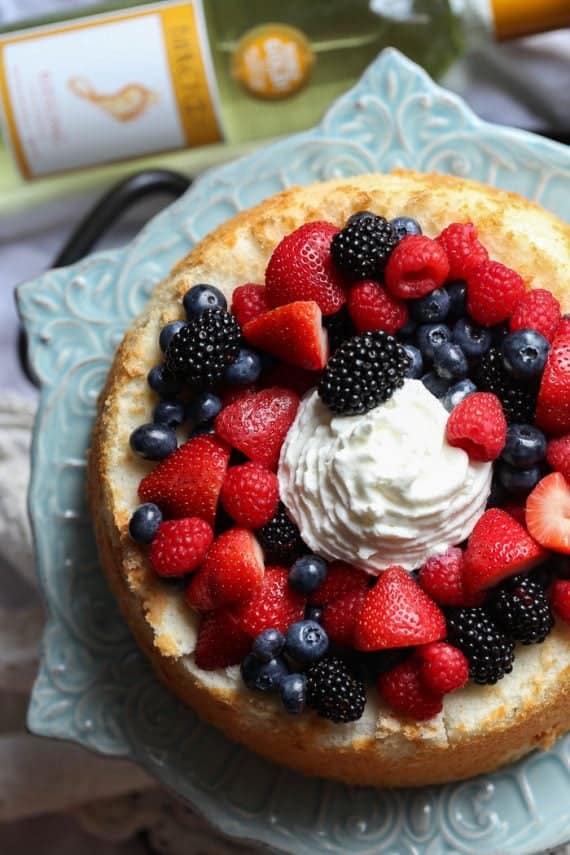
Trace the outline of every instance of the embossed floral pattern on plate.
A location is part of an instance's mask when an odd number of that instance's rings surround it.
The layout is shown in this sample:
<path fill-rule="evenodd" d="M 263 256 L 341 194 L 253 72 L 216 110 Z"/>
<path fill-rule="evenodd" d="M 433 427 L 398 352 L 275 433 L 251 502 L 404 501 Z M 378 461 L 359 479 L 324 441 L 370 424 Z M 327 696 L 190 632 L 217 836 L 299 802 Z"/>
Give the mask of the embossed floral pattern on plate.
<path fill-rule="evenodd" d="M 72 740 L 106 754 L 132 757 L 227 834 L 264 843 L 277 850 L 304 855 L 319 853 L 385 855 L 524 855 L 563 841 L 570 832 L 570 737 L 563 738 L 550 753 L 534 755 L 498 773 L 463 783 L 412 791 L 358 789 L 304 777 L 275 766 L 225 739 L 175 700 L 158 684 L 120 617 L 99 568 L 85 498 L 85 459 L 98 395 L 117 343 L 155 284 L 196 241 L 226 218 L 291 184 L 399 167 L 450 172 L 520 192 L 566 218 L 570 215 L 570 154 L 567 149 L 527 134 L 482 123 L 455 97 L 434 85 L 422 71 L 390 49 L 370 67 L 356 88 L 333 105 L 318 128 L 282 141 L 203 176 L 188 194 L 153 220 L 126 249 L 97 254 L 70 268 L 52 271 L 19 289 L 19 307 L 30 338 L 31 360 L 42 385 L 41 406 L 35 432 L 30 500 L 41 580 L 50 614 L 44 640 L 42 661 L 29 710 L 29 726 L 35 733 Z"/>

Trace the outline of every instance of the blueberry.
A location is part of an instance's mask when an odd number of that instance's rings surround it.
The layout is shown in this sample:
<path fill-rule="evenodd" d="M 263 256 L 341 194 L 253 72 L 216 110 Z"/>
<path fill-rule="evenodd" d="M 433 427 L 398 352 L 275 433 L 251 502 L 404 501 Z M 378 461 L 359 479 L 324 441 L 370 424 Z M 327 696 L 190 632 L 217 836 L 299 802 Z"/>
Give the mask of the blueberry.
<path fill-rule="evenodd" d="M 285 650 L 295 660 L 301 664 L 311 664 L 321 659 L 328 650 L 329 642 L 326 632 L 319 623 L 309 620 L 302 620 L 294 623 L 288 628 L 285 637 Z"/>
<path fill-rule="evenodd" d="M 401 340 L 405 340 L 412 339 L 416 332 L 417 328 L 417 324 L 412 318 L 408 318 L 406 322 L 398 331 L 398 336 Z"/>
<path fill-rule="evenodd" d="M 147 381 L 150 388 L 163 399 L 174 399 L 179 392 L 181 388 L 180 380 L 170 373 L 165 365 L 157 365 L 151 369 L 147 377 Z"/>
<path fill-rule="evenodd" d="M 154 460 L 159 460 L 165 458 L 175 451 L 177 447 L 177 438 L 174 429 L 165 425 L 160 424 L 148 423 L 140 426 L 133 431 L 130 437 L 130 445 L 133 451 L 145 459 Z"/>
<path fill-rule="evenodd" d="M 406 216 L 399 216 L 390 221 L 391 225 L 400 241 L 405 237 L 411 235 L 418 235 L 422 234 L 422 230 L 420 224 L 413 218 Z"/>
<path fill-rule="evenodd" d="M 471 394 L 477 391 L 476 385 L 469 379 L 464 379 L 449 387 L 449 388 L 442 400 L 442 402 L 445 408 L 449 412 L 470 394 Z"/>
<path fill-rule="evenodd" d="M 223 405 L 221 399 L 217 395 L 210 391 L 205 391 L 198 394 L 190 403 L 187 408 L 186 417 L 193 425 L 200 425 L 207 422 L 211 422 L 220 412 Z"/>
<path fill-rule="evenodd" d="M 424 360 L 433 360 L 435 351 L 445 343 L 451 342 L 451 330 L 447 325 L 441 324 L 425 324 L 418 327 L 416 335 L 417 344 L 422 354 Z"/>
<path fill-rule="evenodd" d="M 507 427 L 506 443 L 501 455 L 502 459 L 514 469 L 527 469 L 544 460 L 546 453 L 546 438 L 542 431 L 532 425 L 522 424 L 512 424 Z"/>
<path fill-rule="evenodd" d="M 214 286 L 206 284 L 197 284 L 188 290 L 183 299 L 183 303 L 184 309 L 189 320 L 199 316 L 208 309 L 219 307 L 223 309 L 227 309 L 227 300 L 221 291 Z"/>
<path fill-rule="evenodd" d="M 153 503 L 146 503 L 137 507 L 133 513 L 129 522 L 129 533 L 132 539 L 137 542 L 147 544 L 153 541 L 162 520 L 162 513 L 157 505 Z"/>
<path fill-rule="evenodd" d="M 497 477 L 501 485 L 510 493 L 521 494 L 528 493 L 534 488 L 541 478 L 541 470 L 538 465 L 532 466 L 526 469 L 515 469 L 504 462 L 499 462 L 496 468 Z"/>
<path fill-rule="evenodd" d="M 418 379 L 423 375 L 423 359 L 420 350 L 415 346 L 408 344 L 403 344 L 404 349 L 408 354 L 410 358 L 410 366 L 406 374 L 407 378 Z"/>
<path fill-rule="evenodd" d="M 322 606 L 318 605 L 314 605 L 308 604 L 305 610 L 305 619 L 320 623 L 322 622 L 322 619 L 324 610 Z"/>
<path fill-rule="evenodd" d="M 184 321 L 174 321 L 164 326 L 161 331 L 159 337 L 159 345 L 163 353 L 165 353 L 170 343 L 174 337 L 186 324 Z"/>
<path fill-rule="evenodd" d="M 267 662 L 279 656 L 283 650 L 285 642 L 285 638 L 282 632 L 276 629 L 269 628 L 258 634 L 253 643 L 251 652 L 260 662 Z"/>
<path fill-rule="evenodd" d="M 315 555 L 303 555 L 294 562 L 289 572 L 289 583 L 294 590 L 304 594 L 309 594 L 316 590 L 325 580 L 327 573 L 327 563 L 321 558 Z"/>
<path fill-rule="evenodd" d="M 444 379 L 452 381 L 465 378 L 468 372 L 469 368 L 466 356 L 462 349 L 458 344 L 447 342 L 439 347 L 434 354 L 433 365 L 435 372 Z"/>
<path fill-rule="evenodd" d="M 479 326 L 464 318 L 460 318 L 455 324 L 452 333 L 453 341 L 461 347 L 468 359 L 476 359 L 481 357 L 490 349 L 492 341 L 492 332 L 487 328 Z"/>
<path fill-rule="evenodd" d="M 291 714 L 298 714 L 304 711 L 306 704 L 306 691 L 307 679 L 304 674 L 295 673 L 287 675 L 281 682 L 280 693 L 284 709 Z"/>
<path fill-rule="evenodd" d="M 545 365 L 550 345 L 547 339 L 535 330 L 529 329 L 521 329 L 506 336 L 502 344 L 503 361 L 506 369 L 512 376 L 518 379 L 534 379 L 540 376 Z"/>
<path fill-rule="evenodd" d="M 283 679 L 289 674 L 286 662 L 281 658 L 273 658 L 266 662 L 261 662 L 253 653 L 249 653 L 244 659 L 241 666 L 241 672 L 244 683 L 250 689 L 265 692 L 278 692 Z"/>
<path fill-rule="evenodd" d="M 237 357 L 232 363 L 228 365 L 224 371 L 223 379 L 229 384 L 234 385 L 247 385 L 253 383 L 259 378 L 262 368 L 262 361 L 259 355 L 253 350 L 246 348 L 240 348 Z"/>
<path fill-rule="evenodd" d="M 456 320 L 464 316 L 467 311 L 467 286 L 465 281 L 461 280 L 455 280 L 446 284 L 446 289 L 450 301 L 448 317 L 449 320 Z"/>
<path fill-rule="evenodd" d="M 450 299 L 446 289 L 442 287 L 435 290 L 421 298 L 410 301 L 409 306 L 411 317 L 420 324 L 441 322 L 445 319 L 448 313 L 450 304 Z"/>
<path fill-rule="evenodd" d="M 448 391 L 450 385 L 449 381 L 443 379 L 433 372 L 429 372 L 421 377 L 421 381 L 431 394 L 438 398 L 443 398 Z"/>
<path fill-rule="evenodd" d="M 153 419 L 154 423 L 167 425 L 174 428 L 183 423 L 185 419 L 185 407 L 180 401 L 160 401 L 156 406 L 153 412 Z"/>

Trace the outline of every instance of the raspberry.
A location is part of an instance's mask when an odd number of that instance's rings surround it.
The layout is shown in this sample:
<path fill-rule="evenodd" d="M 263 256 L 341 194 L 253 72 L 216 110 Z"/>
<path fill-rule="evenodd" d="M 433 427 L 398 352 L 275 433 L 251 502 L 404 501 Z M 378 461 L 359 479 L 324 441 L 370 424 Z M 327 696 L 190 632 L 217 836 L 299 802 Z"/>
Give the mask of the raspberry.
<path fill-rule="evenodd" d="M 484 593 L 466 594 L 463 584 L 464 554 L 460 548 L 451 546 L 446 552 L 433 556 L 426 561 L 419 571 L 418 581 L 422 589 L 437 603 L 444 606 L 471 606 L 480 605 L 484 599 Z"/>
<path fill-rule="evenodd" d="M 510 330 L 533 329 L 540 333 L 551 343 L 556 333 L 561 319 L 560 304 L 550 292 L 544 289 L 535 289 L 526 293 L 521 301 L 516 307 L 510 320 Z"/>
<path fill-rule="evenodd" d="M 385 272 L 385 281 L 387 289 L 393 296 L 405 299 L 421 297 L 431 292 L 443 284 L 449 275 L 449 264 L 444 249 L 434 240 L 422 235 L 412 235 L 402 239 L 390 256 Z"/>
<path fill-rule="evenodd" d="M 266 290 L 264 285 L 249 283 L 236 287 L 232 296 L 231 312 L 237 319 L 242 328 L 248 322 L 258 317 L 269 310 L 266 298 Z"/>
<path fill-rule="evenodd" d="M 490 393 L 473 393 L 458 404 L 452 411 L 448 419 L 446 429 L 446 439 L 451 446 L 462 448 L 472 460 L 481 461 L 492 461 L 498 457 L 505 445 L 507 425 L 501 404 L 498 398 Z"/>
<path fill-rule="evenodd" d="M 469 664 L 464 654 L 457 648 L 447 643 L 441 642 L 434 642 L 417 648 L 416 654 L 420 663 L 420 677 L 425 687 L 430 691 L 438 695 L 446 694 L 462 687 L 469 679 Z"/>
<path fill-rule="evenodd" d="M 429 690 L 425 685 L 421 677 L 421 667 L 418 661 L 411 658 L 383 674 L 378 678 L 378 686 L 380 693 L 385 701 L 395 712 L 412 717 L 417 720 L 426 720 L 435 716 L 442 711 L 442 695 Z"/>
<path fill-rule="evenodd" d="M 271 520 L 277 509 L 279 494 L 277 476 L 272 472 L 258 463 L 248 462 L 242 465 L 230 467 L 227 472 L 221 489 L 220 498 L 223 506 L 226 511 L 238 525 L 250 528 L 259 528 Z"/>
<path fill-rule="evenodd" d="M 168 577 L 182 576 L 193 571 L 202 563 L 213 540 L 213 531 L 211 526 L 202 519 L 194 517 L 162 522 L 159 527 L 150 549 L 150 558 L 153 568 L 158 575 Z"/>
<path fill-rule="evenodd" d="M 547 462 L 552 469 L 559 472 L 570 482 L 570 434 L 556 439 L 549 440 L 547 447 L 546 458 Z"/>
<path fill-rule="evenodd" d="M 564 622 L 570 623 L 570 581 L 562 579 L 556 579 L 553 584 L 550 591 L 551 604 L 553 609 L 557 616 L 561 618 Z"/>
<path fill-rule="evenodd" d="M 404 302 L 394 297 L 377 283 L 371 280 L 365 280 L 354 285 L 348 295 L 348 309 L 356 331 L 361 332 L 381 330 L 392 334 L 404 326 L 408 319 L 408 309 Z"/>
<path fill-rule="evenodd" d="M 558 325 L 556 332 L 556 336 L 561 336 L 570 335 L 570 315 L 564 315 L 561 319 Z"/>
<path fill-rule="evenodd" d="M 517 272 L 496 261 L 486 261 L 473 270 L 467 277 L 467 304 L 468 312 L 475 321 L 483 325 L 492 325 L 497 324 L 510 318 L 519 302 L 524 298 L 526 291 L 523 279 Z"/>
<path fill-rule="evenodd" d="M 445 251 L 449 262 L 449 278 L 453 280 L 458 279 L 464 279 L 480 264 L 488 260 L 488 252 L 478 239 L 475 226 L 471 223 L 453 223 L 442 231 L 436 239 Z"/>

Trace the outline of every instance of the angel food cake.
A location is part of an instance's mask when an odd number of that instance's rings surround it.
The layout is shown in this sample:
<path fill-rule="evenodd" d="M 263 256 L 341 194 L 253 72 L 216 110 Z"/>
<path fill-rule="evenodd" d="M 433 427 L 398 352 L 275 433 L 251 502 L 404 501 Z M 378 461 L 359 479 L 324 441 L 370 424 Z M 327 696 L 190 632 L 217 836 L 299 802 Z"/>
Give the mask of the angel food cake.
<path fill-rule="evenodd" d="M 365 785 L 419 785 L 465 778 L 497 767 L 537 747 L 547 747 L 570 727 L 570 317 L 570 228 L 520 196 L 450 177 L 398 172 L 339 180 L 286 191 L 225 223 L 200 243 L 156 289 L 117 352 L 100 403 L 89 464 L 89 494 L 102 563 L 130 626 L 163 681 L 199 714 L 257 752 L 301 771 Z"/>

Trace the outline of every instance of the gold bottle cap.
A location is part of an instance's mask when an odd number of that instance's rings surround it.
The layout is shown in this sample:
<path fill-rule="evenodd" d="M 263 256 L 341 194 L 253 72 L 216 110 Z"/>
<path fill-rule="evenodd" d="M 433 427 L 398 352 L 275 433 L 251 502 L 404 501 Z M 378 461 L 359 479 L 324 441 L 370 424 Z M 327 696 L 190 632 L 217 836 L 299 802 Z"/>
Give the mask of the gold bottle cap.
<path fill-rule="evenodd" d="M 570 26 L 570 0 L 491 0 L 496 39 L 503 40 Z"/>

